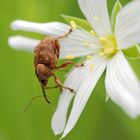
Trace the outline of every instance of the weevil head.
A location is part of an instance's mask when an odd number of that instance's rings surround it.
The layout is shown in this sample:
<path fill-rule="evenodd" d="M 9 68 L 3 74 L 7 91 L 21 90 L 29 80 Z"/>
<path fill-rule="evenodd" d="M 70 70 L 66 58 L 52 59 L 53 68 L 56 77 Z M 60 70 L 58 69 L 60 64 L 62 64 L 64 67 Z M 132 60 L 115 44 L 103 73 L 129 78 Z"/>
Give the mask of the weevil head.
<path fill-rule="evenodd" d="M 42 87 L 46 87 L 48 80 L 48 79 L 51 75 L 52 74 L 49 68 L 43 64 L 38 64 L 36 69 L 36 73 L 37 77 L 40 82 L 42 86 Z"/>

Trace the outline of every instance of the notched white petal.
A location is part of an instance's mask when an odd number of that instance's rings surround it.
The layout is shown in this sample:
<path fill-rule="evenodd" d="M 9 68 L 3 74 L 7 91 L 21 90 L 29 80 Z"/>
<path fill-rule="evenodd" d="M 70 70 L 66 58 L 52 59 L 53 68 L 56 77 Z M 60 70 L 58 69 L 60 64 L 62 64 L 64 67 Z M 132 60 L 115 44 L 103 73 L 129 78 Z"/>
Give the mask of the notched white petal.
<path fill-rule="evenodd" d="M 98 56 L 94 56 L 94 57 L 91 61 L 90 59 L 90 64 L 86 66 L 88 69 L 87 73 L 86 74 L 85 73 L 86 77 L 82 82 L 82 83 L 79 88 L 76 94 L 76 96 L 74 100 L 74 104 L 73 105 L 72 110 L 68 119 L 68 121 L 66 127 L 62 136 L 63 139 L 71 130 L 72 130 L 79 118 L 89 98 L 92 92 L 100 77 L 104 71 L 106 67 L 106 61 L 102 58 L 101 58 Z M 94 65 L 92 70 L 90 69 L 90 65 L 94 64 L 92 65 Z"/>
<path fill-rule="evenodd" d="M 55 135 L 61 134 L 63 132 L 65 125 L 66 121 L 67 113 L 69 106 L 70 103 L 74 95 L 75 94 L 70 93 L 70 92 L 65 90 L 65 92 L 61 94 L 58 102 L 58 106 L 55 113 L 54 114 L 52 120 L 52 130 L 53 130 Z"/>
<path fill-rule="evenodd" d="M 34 48 L 39 44 L 40 40 L 33 39 L 22 36 L 13 36 L 9 38 L 8 41 L 9 45 L 13 48 L 19 50 L 24 50 L 33 52 Z"/>
<path fill-rule="evenodd" d="M 52 128 L 55 134 L 59 134 L 62 133 L 65 127 L 66 121 L 67 112 L 73 96 L 74 96 L 74 94 L 66 90 L 64 90 L 60 96 L 60 97 L 56 111 L 54 114 L 52 121 Z M 75 68 L 68 76 L 64 84 L 65 87 L 68 87 L 74 89 L 76 91 L 78 90 L 83 81 L 87 76 L 89 69 L 90 61 L 93 61 L 91 60 L 89 61 L 87 61 L 83 64 L 86 66 L 83 67 Z"/>
<path fill-rule="evenodd" d="M 111 99 L 123 109 L 127 114 L 133 118 L 137 117 L 140 113 L 140 83 L 133 71 L 128 62 L 122 53 L 123 52 L 119 52 L 111 61 L 108 65 L 107 68 L 106 80 L 105 81 L 107 91 Z"/>

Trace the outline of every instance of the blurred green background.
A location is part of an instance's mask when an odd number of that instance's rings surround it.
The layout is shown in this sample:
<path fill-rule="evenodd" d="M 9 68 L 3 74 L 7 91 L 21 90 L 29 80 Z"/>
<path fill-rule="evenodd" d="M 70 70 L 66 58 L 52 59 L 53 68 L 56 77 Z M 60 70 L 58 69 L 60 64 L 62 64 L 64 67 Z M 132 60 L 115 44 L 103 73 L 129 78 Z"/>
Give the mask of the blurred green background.
<path fill-rule="evenodd" d="M 23 112 L 24 108 L 33 96 L 42 94 L 38 81 L 34 73 L 33 60 L 33 55 L 29 53 L 17 51 L 10 48 L 7 43 L 7 38 L 12 35 L 21 34 L 34 37 L 43 37 L 36 34 L 31 33 L 13 32 L 9 26 L 10 22 L 16 19 L 22 19 L 26 20 L 39 22 L 60 21 L 64 22 L 63 18 L 59 15 L 63 14 L 75 16 L 79 17 L 83 17 L 82 13 L 81 13 L 76 0 L 9 0 L 1 0 L 0 7 L 0 140 L 55 140 L 59 139 L 59 136 L 55 137 L 51 129 L 51 119 L 53 112 L 53 108 L 46 104 L 44 99 L 38 99 L 34 102 L 26 113 Z M 78 122 L 76 126 L 72 131 L 65 139 L 66 140 L 134 140 L 140 140 L 140 119 L 134 120 L 130 118 L 116 105 L 111 101 L 105 102 L 105 98 L 104 77 L 102 77 L 98 84 Z M 57 105 L 57 101 L 59 94 L 59 90 L 51 90 L 46 91 L 55 107 Z M 132 60 L 131 63 L 140 79 L 140 73 L 138 74 L 140 67 L 140 60 Z M 109 8 L 111 12 L 111 10 L 115 0 L 108 0 L 109 4 Z M 64 81 L 64 72 L 58 72 L 57 75 Z M 123 6 L 128 0 L 122 0 Z M 52 79 L 49 84 L 53 83 Z"/>

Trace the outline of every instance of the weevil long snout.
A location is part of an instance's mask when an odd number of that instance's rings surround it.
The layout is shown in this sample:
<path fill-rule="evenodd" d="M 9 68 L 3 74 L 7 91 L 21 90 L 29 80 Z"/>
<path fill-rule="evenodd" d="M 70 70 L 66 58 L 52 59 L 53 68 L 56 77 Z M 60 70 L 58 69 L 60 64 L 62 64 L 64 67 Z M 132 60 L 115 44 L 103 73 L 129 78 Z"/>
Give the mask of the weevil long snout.
<path fill-rule="evenodd" d="M 43 86 L 42 89 L 43 95 L 46 101 L 46 102 L 50 104 L 51 103 L 48 99 L 45 92 L 45 88 Z"/>

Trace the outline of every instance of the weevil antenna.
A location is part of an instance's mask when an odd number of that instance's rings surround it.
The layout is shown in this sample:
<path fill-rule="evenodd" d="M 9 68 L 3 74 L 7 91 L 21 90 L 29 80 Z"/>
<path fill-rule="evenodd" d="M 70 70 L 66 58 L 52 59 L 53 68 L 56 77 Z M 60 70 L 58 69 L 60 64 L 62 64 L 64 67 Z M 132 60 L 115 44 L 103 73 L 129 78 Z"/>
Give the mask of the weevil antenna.
<path fill-rule="evenodd" d="M 25 113 L 27 111 L 35 99 L 40 98 L 44 98 L 44 96 L 40 95 L 41 96 L 36 96 L 32 97 L 32 98 L 25 108 L 24 111 Z M 52 111 L 53 109 L 53 113 L 55 111 L 55 107 L 52 103 L 50 104 L 50 101 L 49 104 L 50 106 L 51 104 Z M 48 101 L 48 99 L 46 100 Z M 45 97 L 45 99 L 46 99 L 46 98 Z M 47 103 L 48 103 L 48 102 L 47 102 Z"/>
<path fill-rule="evenodd" d="M 33 102 L 34 100 L 38 98 L 42 97 L 44 96 L 36 96 L 32 97 L 32 98 L 25 108 L 24 111 L 25 112 L 26 112 Z"/>

